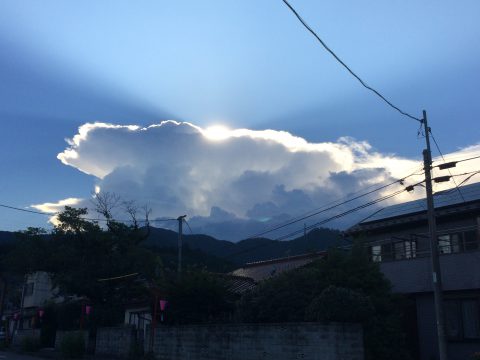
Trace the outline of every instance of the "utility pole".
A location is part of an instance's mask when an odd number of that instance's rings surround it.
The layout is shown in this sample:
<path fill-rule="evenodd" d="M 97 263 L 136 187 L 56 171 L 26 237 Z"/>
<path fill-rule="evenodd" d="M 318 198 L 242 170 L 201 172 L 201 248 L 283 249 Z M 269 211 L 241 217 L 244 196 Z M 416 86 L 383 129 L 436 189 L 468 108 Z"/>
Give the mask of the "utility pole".
<path fill-rule="evenodd" d="M 307 252 L 309 251 L 308 246 L 308 241 L 307 234 L 306 223 L 304 223 L 304 235 L 305 247 L 305 251 Z"/>
<path fill-rule="evenodd" d="M 429 227 L 431 254 L 432 277 L 437 328 L 437 332 L 439 355 L 439 360 L 447 360 L 447 350 L 445 330 L 445 322 L 443 306 L 442 281 L 438 250 L 438 246 L 435 213 L 432 188 L 432 176 L 431 174 L 432 164 L 430 142 L 429 134 L 430 130 L 427 123 L 427 117 L 426 112 L 424 109 L 422 122 L 424 126 L 425 135 L 427 148 L 423 152 L 425 176 L 425 182 L 427 199 L 428 211 L 427 210 Z"/>
<path fill-rule="evenodd" d="M 178 224 L 178 268 L 177 272 L 179 280 L 181 278 L 182 264 L 182 240 L 183 226 L 183 222 L 187 215 L 182 215 L 177 218 Z"/>

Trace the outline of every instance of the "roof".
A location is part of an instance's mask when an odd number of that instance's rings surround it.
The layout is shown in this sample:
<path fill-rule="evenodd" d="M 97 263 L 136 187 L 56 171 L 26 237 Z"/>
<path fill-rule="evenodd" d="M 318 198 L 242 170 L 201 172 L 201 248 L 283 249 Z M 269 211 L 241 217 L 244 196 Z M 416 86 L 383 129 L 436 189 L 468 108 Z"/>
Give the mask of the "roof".
<path fill-rule="evenodd" d="M 317 259 L 322 258 L 325 254 L 325 252 L 315 252 L 315 253 L 299 255 L 256 262 L 246 264 L 242 267 L 232 272 L 233 275 L 237 276 L 250 278 L 257 282 L 273 277 L 283 272 L 295 269 L 306 265 Z"/>
<path fill-rule="evenodd" d="M 234 293 L 241 294 L 245 292 L 254 288 L 256 284 L 255 284 L 254 280 L 248 277 L 232 275 L 233 274 L 228 274 L 227 278 L 226 276 L 228 290 L 229 290 Z"/>
<path fill-rule="evenodd" d="M 362 227 L 396 219 L 411 217 L 414 215 L 423 214 L 427 212 L 427 200 L 424 198 L 421 199 L 386 207 L 376 212 L 353 227 L 347 232 L 355 231 Z M 471 184 L 459 187 L 460 192 L 455 188 L 435 193 L 434 196 L 434 208 L 441 211 L 446 209 L 459 208 L 461 204 L 466 210 L 470 210 L 472 204 L 476 202 L 480 204 L 480 183 Z M 445 211 L 445 213 L 450 213 L 450 211 Z"/>

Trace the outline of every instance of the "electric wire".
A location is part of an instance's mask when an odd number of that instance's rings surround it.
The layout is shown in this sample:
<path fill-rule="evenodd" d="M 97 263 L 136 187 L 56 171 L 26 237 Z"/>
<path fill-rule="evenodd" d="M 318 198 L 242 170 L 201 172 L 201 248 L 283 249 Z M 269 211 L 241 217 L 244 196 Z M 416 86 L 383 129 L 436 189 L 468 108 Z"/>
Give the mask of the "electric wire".
<path fill-rule="evenodd" d="M 293 224 L 333 209 L 337 207 L 353 201 L 376 192 L 393 185 L 397 183 L 402 184 L 407 178 L 418 175 L 423 175 L 421 174 L 417 174 L 417 169 L 412 173 L 402 178 L 376 188 L 372 190 L 357 196 L 350 198 L 351 195 L 357 194 L 363 190 L 360 190 L 354 193 L 349 196 L 333 201 L 319 208 L 310 211 L 298 216 L 293 219 L 281 224 L 275 225 L 274 227 L 255 234 L 251 236 L 247 237 L 247 239 L 257 238 L 268 233 L 272 232 Z M 375 184 L 368 187 L 368 189 L 381 184 Z"/>
<path fill-rule="evenodd" d="M 36 214 L 46 215 L 51 216 L 55 214 L 31 210 L 20 208 L 8 205 L 2 204 L 0 204 L 0 207 L 24 212 Z"/>
<path fill-rule="evenodd" d="M 396 196 L 408 190 L 404 189 L 397 191 L 393 193 L 382 197 L 361 205 L 354 208 L 328 218 L 315 223 L 305 229 L 310 230 L 331 221 L 345 216 L 360 210 Z M 297 230 L 286 235 L 277 238 L 274 240 L 284 240 L 291 237 L 303 232 L 303 229 Z M 414 184 L 417 185 L 419 184 Z"/>
<path fill-rule="evenodd" d="M 430 128 L 429 130 L 430 134 L 438 151 L 442 158 L 445 164 L 445 162 L 446 162 L 442 152 L 441 151 L 439 146 Z M 456 179 L 452 177 L 452 179 L 457 190 L 459 194 L 463 201 L 464 203 L 465 201 L 465 199 L 458 185 L 455 180 Z M 451 177 L 452 175 L 450 169 L 447 169 L 450 175 Z"/>
<path fill-rule="evenodd" d="M 232 257 L 244 253 L 253 251 L 258 249 L 272 244 L 273 242 L 285 240 L 294 236 L 298 235 L 302 233 L 306 230 L 310 230 L 331 221 L 348 215 L 355 212 L 391 198 L 396 196 L 408 190 L 406 189 L 399 190 L 395 192 L 376 199 L 361 205 L 354 208 L 333 216 L 322 220 L 313 224 L 294 231 L 290 233 L 251 248 L 246 249 L 227 255 L 226 258 Z M 452 175 L 452 177 L 470 175 L 469 177 L 463 180 L 460 184 L 461 185 L 472 178 L 474 176 L 480 173 L 480 171 L 467 172 L 467 173 Z M 417 186 L 421 186 L 424 180 L 413 185 L 413 187 Z M 436 195 L 445 194 L 445 192 L 434 194 Z M 454 188 L 449 191 L 455 190 Z M 372 215 L 368 216 L 371 217 Z"/>
<path fill-rule="evenodd" d="M 403 115 L 419 122 L 422 122 L 422 120 L 408 113 L 403 111 L 398 107 L 388 100 L 379 92 L 365 83 L 351 68 L 336 55 L 334 51 L 329 48 L 326 44 L 317 34 L 302 18 L 298 13 L 287 0 L 282 0 L 285 4 L 293 13 L 302 24 L 320 43 L 344 68 L 361 83 L 361 85 L 375 94 L 383 100 L 387 104 L 394 109 Z"/>
<path fill-rule="evenodd" d="M 49 213 L 21 208 L 9 205 L 4 204 L 0 204 L 0 207 L 18 211 L 41 215 L 52 217 L 60 214 L 62 212 L 57 212 Z M 123 223 L 133 222 L 133 220 L 119 219 L 110 218 L 112 219 L 106 219 L 86 217 L 82 217 L 81 220 L 93 221 L 98 222 L 96 221 L 106 222 L 110 221 L 114 222 Z M 153 222 L 172 221 L 176 221 L 177 219 L 170 218 L 166 219 L 144 220 L 137 220 L 137 222 Z"/>
<path fill-rule="evenodd" d="M 458 186 L 461 186 L 467 182 L 476 175 L 480 173 L 480 170 L 475 170 L 477 171 L 467 172 L 465 173 L 452 175 L 452 177 L 455 177 L 469 175 L 469 176 L 461 181 Z M 451 189 L 445 190 L 436 192 L 434 195 L 446 195 L 451 193 L 457 189 L 453 188 Z"/>
<path fill-rule="evenodd" d="M 192 234 L 193 234 L 192 230 L 189 224 L 185 218 L 183 220 L 186 224 L 189 229 L 191 235 Z"/>
<path fill-rule="evenodd" d="M 134 273 L 129 274 L 113 277 L 107 278 L 97 279 L 98 282 L 101 282 L 115 280 L 122 279 L 138 275 L 140 273 L 136 272 Z"/>
<path fill-rule="evenodd" d="M 407 190 L 405 189 L 398 190 L 393 193 L 387 195 L 371 201 L 367 203 L 341 213 L 320 221 L 316 223 L 305 228 L 300 229 L 283 236 L 277 238 L 272 240 L 265 240 L 269 242 L 266 242 L 253 247 L 229 254 L 224 258 L 230 258 L 234 256 L 239 255 L 243 253 L 250 252 L 269 245 L 275 242 L 281 241 L 304 232 L 304 229 L 309 230 L 333 220 L 343 217 L 357 211 L 375 204 L 382 201 L 389 199 L 402 193 Z M 421 182 L 414 185 L 415 186 L 421 183 Z"/>
<path fill-rule="evenodd" d="M 476 160 L 474 159 L 478 159 L 480 158 L 480 154 L 479 156 L 469 157 L 471 158 L 462 159 L 453 161 L 451 162 L 459 163 L 467 161 Z M 433 166 L 433 168 L 439 167 L 443 164 L 438 164 L 440 165 Z"/>

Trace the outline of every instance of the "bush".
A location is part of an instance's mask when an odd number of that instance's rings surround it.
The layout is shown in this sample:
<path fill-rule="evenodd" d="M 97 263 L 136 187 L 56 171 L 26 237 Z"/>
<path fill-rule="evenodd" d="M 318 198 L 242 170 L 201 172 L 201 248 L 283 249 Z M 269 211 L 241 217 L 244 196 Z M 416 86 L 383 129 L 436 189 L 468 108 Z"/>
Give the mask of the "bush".
<path fill-rule="evenodd" d="M 40 347 L 40 343 L 38 338 L 36 337 L 30 336 L 26 336 L 22 338 L 21 343 L 21 347 L 22 351 L 29 352 L 33 352 L 38 351 Z"/>
<path fill-rule="evenodd" d="M 85 341 L 84 336 L 80 333 L 73 333 L 71 334 L 66 334 L 63 338 L 60 345 L 61 352 L 64 357 L 68 359 L 75 359 L 82 358 L 85 353 Z"/>
<path fill-rule="evenodd" d="M 306 310 L 305 320 L 310 321 L 321 321 L 328 322 L 332 321 L 341 322 L 364 322 L 374 315 L 375 310 L 368 297 L 359 292 L 347 288 L 337 287 L 331 285 L 323 290 L 320 295 L 314 298 Z"/>

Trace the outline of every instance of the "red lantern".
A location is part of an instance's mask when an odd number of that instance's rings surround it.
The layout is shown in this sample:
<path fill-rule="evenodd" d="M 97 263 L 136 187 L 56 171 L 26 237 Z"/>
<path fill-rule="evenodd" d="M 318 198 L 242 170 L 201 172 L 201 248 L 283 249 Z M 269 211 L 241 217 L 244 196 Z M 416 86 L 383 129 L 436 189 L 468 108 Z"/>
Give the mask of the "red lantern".
<path fill-rule="evenodd" d="M 41 318 L 39 319 L 43 318 L 44 312 L 44 310 L 43 309 L 39 309 L 38 312 L 38 316 Z"/>
<path fill-rule="evenodd" d="M 90 305 L 86 305 L 85 308 L 85 313 L 86 315 L 90 315 L 92 308 Z"/>
<path fill-rule="evenodd" d="M 166 306 L 168 303 L 168 301 L 164 300 L 160 300 L 160 307 L 161 311 L 165 311 Z"/>

